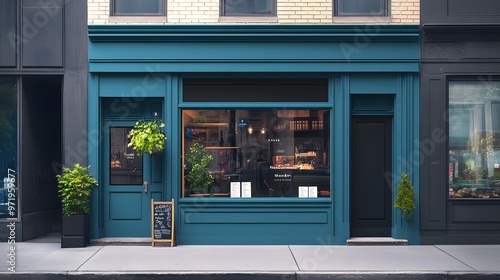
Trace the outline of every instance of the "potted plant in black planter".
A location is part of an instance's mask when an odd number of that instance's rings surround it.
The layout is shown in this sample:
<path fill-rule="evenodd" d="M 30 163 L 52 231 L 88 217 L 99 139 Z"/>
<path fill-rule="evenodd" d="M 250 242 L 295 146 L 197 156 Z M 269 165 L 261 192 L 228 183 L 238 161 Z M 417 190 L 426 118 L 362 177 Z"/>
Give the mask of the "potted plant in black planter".
<path fill-rule="evenodd" d="M 63 216 L 62 219 L 62 237 L 61 248 L 85 247 L 89 240 L 88 235 L 88 215 L 90 211 L 89 204 L 90 195 L 93 187 L 98 185 L 97 181 L 89 172 L 89 167 L 83 167 L 79 164 L 75 164 L 73 168 L 63 167 L 62 174 L 56 175 L 58 183 L 59 195 L 61 199 Z"/>
<path fill-rule="evenodd" d="M 154 152 L 159 152 L 163 151 L 165 145 L 166 135 L 160 130 L 166 125 L 159 119 L 155 119 L 150 121 L 141 120 L 137 121 L 133 129 L 129 133 L 131 140 L 128 146 L 131 147 L 140 155 L 144 153 L 152 154 Z"/>
<path fill-rule="evenodd" d="M 209 171 L 208 166 L 213 159 L 213 156 L 208 154 L 203 145 L 196 142 L 190 149 L 190 153 L 186 154 L 185 157 L 186 162 L 188 163 L 190 168 L 189 172 L 185 175 L 185 179 L 193 191 L 204 191 L 214 182 L 214 178 Z"/>

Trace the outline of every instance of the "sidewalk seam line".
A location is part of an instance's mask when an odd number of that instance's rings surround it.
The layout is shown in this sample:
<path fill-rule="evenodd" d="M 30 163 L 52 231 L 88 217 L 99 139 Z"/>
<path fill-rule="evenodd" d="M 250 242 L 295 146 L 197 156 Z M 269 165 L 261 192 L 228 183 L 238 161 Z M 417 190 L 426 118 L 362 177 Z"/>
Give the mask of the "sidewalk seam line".
<path fill-rule="evenodd" d="M 93 253 L 95 254 L 93 254 L 74 271 L 79 271 L 80 268 L 84 265 L 93 257 L 102 249 L 106 246 L 101 246 L 101 248 L 100 248 Z"/>
<path fill-rule="evenodd" d="M 287 246 L 294 261 L 296 265 L 297 269 L 298 270 L 294 273 L 297 274 L 298 271 L 301 271 L 297 261 L 294 255 L 292 250 L 291 249 L 290 245 L 287 245 Z"/>
<path fill-rule="evenodd" d="M 478 270 L 473 267 L 462 261 L 456 257 L 447 252 L 442 249 L 438 247 L 436 246 L 438 245 L 434 245 L 432 246 L 446 254 L 447 255 L 458 261 L 466 266 L 470 268 L 476 272 L 480 272 Z"/>

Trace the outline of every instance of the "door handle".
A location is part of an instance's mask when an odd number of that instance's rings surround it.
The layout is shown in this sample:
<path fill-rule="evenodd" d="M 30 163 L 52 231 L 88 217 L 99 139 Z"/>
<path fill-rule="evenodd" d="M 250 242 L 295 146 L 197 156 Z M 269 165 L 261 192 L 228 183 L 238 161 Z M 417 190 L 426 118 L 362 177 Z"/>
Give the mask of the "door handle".
<path fill-rule="evenodd" d="M 148 182 L 146 181 L 145 180 L 143 184 L 144 186 L 144 192 L 147 193 L 148 191 Z"/>

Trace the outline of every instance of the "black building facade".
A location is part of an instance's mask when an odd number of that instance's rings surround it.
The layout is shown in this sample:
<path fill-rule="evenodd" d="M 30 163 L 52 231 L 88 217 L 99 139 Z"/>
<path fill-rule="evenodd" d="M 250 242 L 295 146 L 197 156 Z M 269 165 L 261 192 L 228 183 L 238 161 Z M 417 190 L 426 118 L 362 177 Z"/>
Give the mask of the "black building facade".
<path fill-rule="evenodd" d="M 420 174 L 420 222 L 421 244 L 471 244 L 500 243 L 500 62 L 500 2 L 493 0 L 468 1 L 464 0 L 445 1 L 421 0 L 421 85 Z"/>
<path fill-rule="evenodd" d="M 0 240 L 27 240 L 50 232 L 60 219 L 61 213 L 55 176 L 59 172 L 62 165 L 72 165 L 77 162 L 83 164 L 87 162 L 87 1 L 55 0 L 0 0 L 0 179 L 4 179 L 0 190 Z"/>

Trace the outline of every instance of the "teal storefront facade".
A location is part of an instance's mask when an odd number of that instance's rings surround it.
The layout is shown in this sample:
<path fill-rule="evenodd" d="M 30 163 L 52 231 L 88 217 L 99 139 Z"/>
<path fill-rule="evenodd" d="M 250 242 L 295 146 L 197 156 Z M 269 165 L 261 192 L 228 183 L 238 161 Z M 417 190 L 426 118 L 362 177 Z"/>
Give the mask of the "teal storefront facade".
<path fill-rule="evenodd" d="M 345 244 L 350 237 L 378 236 L 408 239 L 410 244 L 419 244 L 419 143 L 419 27 L 411 25 L 243 25 L 97 26 L 89 27 L 88 143 L 89 163 L 100 184 L 92 198 L 90 224 L 91 238 L 116 237 L 151 237 L 151 216 L 150 201 L 175 201 L 176 244 Z M 166 146 L 162 153 L 137 157 L 127 146 L 127 133 L 137 120 L 160 118 L 165 122 Z M 190 168 L 184 159 L 194 143 L 203 143 L 207 151 L 213 155 L 212 185 L 202 193 L 196 192 L 185 180 Z M 408 222 L 392 206 L 401 172 L 409 173 L 417 194 L 415 217 Z"/>

